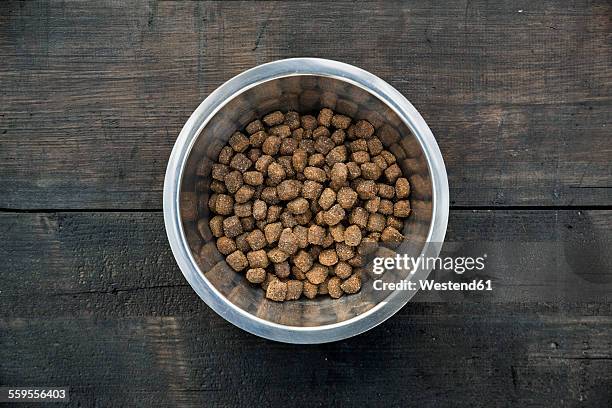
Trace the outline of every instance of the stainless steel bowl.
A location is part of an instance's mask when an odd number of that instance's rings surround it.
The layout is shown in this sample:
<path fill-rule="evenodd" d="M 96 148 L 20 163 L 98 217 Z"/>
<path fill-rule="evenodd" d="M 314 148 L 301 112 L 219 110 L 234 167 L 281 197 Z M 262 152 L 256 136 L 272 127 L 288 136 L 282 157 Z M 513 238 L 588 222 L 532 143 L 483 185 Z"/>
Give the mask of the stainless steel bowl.
<path fill-rule="evenodd" d="M 181 130 L 170 157 L 165 178 L 163 199 L 165 224 L 172 251 L 180 268 L 190 285 L 209 306 L 225 319 L 248 332 L 270 339 L 292 343 L 323 343 L 351 337 L 372 328 L 390 317 L 409 301 L 415 292 L 407 291 L 381 292 L 373 290 L 366 277 L 361 292 L 335 300 L 325 297 L 278 303 L 265 299 L 263 291 L 247 282 L 243 275 L 233 272 L 217 250 L 208 226 L 207 194 L 212 163 L 232 133 L 255 119 L 277 109 L 312 113 L 325 106 L 357 119 L 367 119 L 375 126 L 377 134 L 385 146 L 397 156 L 400 167 L 410 176 L 412 190 L 410 199 L 413 212 L 404 228 L 405 241 L 397 248 L 382 253 L 437 256 L 447 228 L 449 199 L 447 176 L 442 156 L 431 131 L 421 116 L 405 97 L 387 83 L 369 72 L 350 65 L 330 60 L 311 58 L 294 58 L 260 65 L 236 76 L 218 88 L 199 105 Z M 388 272 L 384 275 L 414 280 L 426 278 L 431 270 L 421 269 L 406 276 L 400 269 Z"/>

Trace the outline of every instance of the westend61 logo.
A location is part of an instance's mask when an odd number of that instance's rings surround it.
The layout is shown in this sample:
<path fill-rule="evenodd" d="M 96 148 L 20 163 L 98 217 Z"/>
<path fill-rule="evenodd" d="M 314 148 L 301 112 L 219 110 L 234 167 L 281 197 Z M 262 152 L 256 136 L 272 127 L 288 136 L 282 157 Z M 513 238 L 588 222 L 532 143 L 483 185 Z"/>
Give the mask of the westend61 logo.
<path fill-rule="evenodd" d="M 396 254 L 396 257 L 377 257 L 373 259 L 373 273 L 376 275 L 381 275 L 390 270 L 404 270 L 412 274 L 419 270 L 430 270 L 435 269 L 439 271 L 452 271 L 457 274 L 461 275 L 467 271 L 482 271 L 485 267 L 486 254 L 480 257 L 425 257 L 423 254 L 418 257 Z M 410 281 L 405 279 L 398 282 L 383 282 L 382 279 L 376 279 L 373 283 L 374 290 L 438 290 L 447 291 L 445 290 L 458 291 L 462 290 L 473 291 L 492 290 L 492 285 L 491 280 L 474 280 L 470 282 L 436 282 L 432 280 L 419 280 L 418 282 Z"/>

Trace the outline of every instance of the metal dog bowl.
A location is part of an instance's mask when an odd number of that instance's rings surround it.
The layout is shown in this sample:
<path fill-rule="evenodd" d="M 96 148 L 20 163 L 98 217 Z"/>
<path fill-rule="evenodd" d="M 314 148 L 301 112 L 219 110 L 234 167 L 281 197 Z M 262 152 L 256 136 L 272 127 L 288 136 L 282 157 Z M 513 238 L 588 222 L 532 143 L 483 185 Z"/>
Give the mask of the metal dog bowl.
<path fill-rule="evenodd" d="M 255 119 L 275 110 L 295 110 L 301 113 L 316 112 L 324 106 L 357 119 L 367 119 L 375 126 L 376 133 L 386 147 L 396 155 L 399 165 L 410 180 L 412 188 L 410 199 L 413 212 L 402 230 L 407 240 L 389 254 L 398 254 L 437 256 L 447 228 L 449 200 L 448 183 L 443 159 L 432 132 L 416 109 L 394 88 L 371 73 L 347 64 L 329 60 L 310 58 L 295 58 L 264 64 L 237 75 L 210 94 L 192 114 L 180 132 L 170 157 L 165 178 L 163 198 L 165 224 L 172 251 L 181 270 L 192 287 L 209 306 L 225 319 L 248 332 L 270 339 L 292 343 L 323 343 L 351 337 L 372 328 L 390 317 L 409 301 L 415 292 L 407 291 L 381 292 L 373 290 L 366 277 L 360 293 L 336 299 L 323 297 L 278 303 L 265 299 L 263 291 L 232 270 L 217 250 L 207 222 L 197 222 L 210 216 L 206 206 L 211 167 L 219 152 L 233 132 Z M 425 279 L 431 270 L 421 269 L 409 275 L 401 276 L 402 271 L 390 271 L 405 279 Z"/>

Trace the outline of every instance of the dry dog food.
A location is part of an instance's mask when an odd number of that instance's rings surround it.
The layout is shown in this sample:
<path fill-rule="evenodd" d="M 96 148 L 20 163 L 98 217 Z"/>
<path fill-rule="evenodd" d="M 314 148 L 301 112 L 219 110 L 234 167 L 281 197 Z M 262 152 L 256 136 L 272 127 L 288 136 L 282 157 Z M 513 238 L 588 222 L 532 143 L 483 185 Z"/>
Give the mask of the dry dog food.
<path fill-rule="evenodd" d="M 312 299 L 319 295 L 328 295 L 335 299 L 347 294 L 357 293 L 361 287 L 361 275 L 366 257 L 378 242 L 402 242 L 403 219 L 410 215 L 410 183 L 396 162 L 396 157 L 385 148 L 375 133 L 375 128 L 366 120 L 354 120 L 324 107 L 316 116 L 276 111 L 248 124 L 244 130 L 233 134 L 213 165 L 211 187 L 208 203 L 211 214 L 209 224 L 219 252 L 224 255 L 228 265 L 237 272 L 245 273 L 247 281 L 262 287 L 267 298 L 276 301 L 295 300 L 304 297 Z"/>

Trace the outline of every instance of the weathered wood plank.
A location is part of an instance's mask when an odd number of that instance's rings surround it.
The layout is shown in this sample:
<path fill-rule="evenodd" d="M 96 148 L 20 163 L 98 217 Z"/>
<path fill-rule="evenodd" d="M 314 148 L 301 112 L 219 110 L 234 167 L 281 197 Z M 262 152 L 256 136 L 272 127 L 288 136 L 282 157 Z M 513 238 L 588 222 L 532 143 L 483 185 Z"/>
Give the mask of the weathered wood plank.
<path fill-rule="evenodd" d="M 0 271 L 3 281 L 0 303 L 0 316 L 10 317 L 71 316 L 114 316 L 198 314 L 207 308 L 192 291 L 175 264 L 165 234 L 162 215 L 158 213 L 88 213 L 25 214 L 0 213 L 0 232 L 5 242 L 0 248 Z M 487 251 L 486 269 L 482 273 L 456 276 L 452 272 L 436 275 L 436 279 L 493 279 L 494 291 L 483 294 L 448 294 L 418 298 L 423 302 L 473 303 L 612 302 L 612 257 L 609 252 L 612 211 L 452 211 L 443 256 L 481 256 Z"/>
<path fill-rule="evenodd" d="M 423 114 L 436 135 L 448 166 L 452 202 L 457 205 L 609 205 L 611 196 L 610 138 L 612 95 L 611 5 L 604 1 L 572 3 L 546 2 L 515 3 L 474 1 L 466 3 L 364 2 L 356 9 L 352 2 L 315 3 L 163 2 L 95 3 L 2 3 L 0 15 L 0 85 L 2 89 L 0 133 L 0 208 L 108 208 L 159 209 L 166 160 L 181 126 L 200 101 L 225 80 L 249 67 L 281 58 L 313 55 L 353 63 L 386 79 L 410 99 Z"/>
<path fill-rule="evenodd" d="M 443 407 L 496 406 L 520 406 L 533 407 L 566 405 L 609 406 L 612 401 L 612 318 L 608 316 L 585 316 L 575 309 L 562 314 L 530 313 L 500 315 L 497 311 L 472 315 L 401 313 L 381 326 L 352 339 L 334 343 L 306 347 L 270 342 L 245 333 L 206 314 L 190 317 L 136 317 L 124 319 L 67 318 L 35 319 L 0 318 L 0 359 L 0 376 L 3 384 L 71 386 L 73 406 L 174 405 L 187 406 L 279 406 L 291 401 L 292 406 L 332 406 L 348 404 L 362 406 L 403 406 L 410 405 Z"/>

